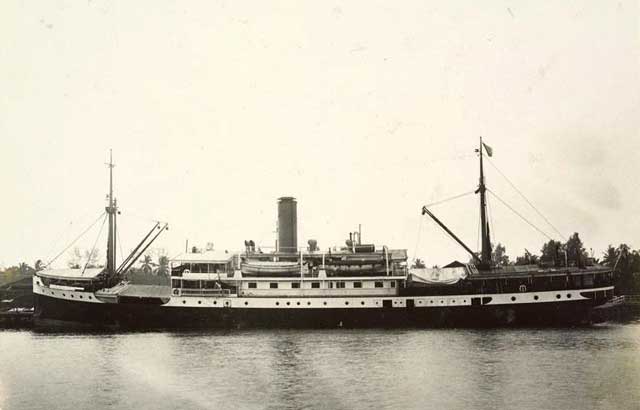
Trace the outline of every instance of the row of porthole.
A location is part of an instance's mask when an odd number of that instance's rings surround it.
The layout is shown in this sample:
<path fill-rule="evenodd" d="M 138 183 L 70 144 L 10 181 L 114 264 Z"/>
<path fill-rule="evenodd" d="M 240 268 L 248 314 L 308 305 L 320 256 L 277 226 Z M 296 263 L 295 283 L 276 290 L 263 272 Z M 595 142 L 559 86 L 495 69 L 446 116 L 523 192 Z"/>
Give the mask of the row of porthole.
<path fill-rule="evenodd" d="M 202 304 L 202 300 L 199 300 L 197 301 L 199 305 Z M 213 303 L 215 305 L 217 305 L 217 300 L 214 300 Z M 182 300 L 182 303 L 185 304 L 186 304 L 186 300 Z"/>
<path fill-rule="evenodd" d="M 567 299 L 571 299 L 573 294 L 569 293 L 566 295 Z M 534 295 L 534 300 L 539 300 L 539 296 L 538 295 Z M 561 299 L 561 294 L 556 294 L 556 298 L 559 299 Z M 516 297 L 514 296 L 512 296 L 511 299 L 511 301 L 516 301 Z"/>
<path fill-rule="evenodd" d="M 434 304 L 434 300 L 430 300 L 429 302 L 430 304 Z M 445 300 L 440 300 L 440 303 L 443 304 L 445 303 Z M 452 300 L 451 303 L 454 304 L 456 303 L 456 300 Z M 418 303 L 421 304 L 424 302 L 420 300 L 419 299 Z M 467 301 L 466 300 L 462 300 L 464 301 L 462 302 L 466 304 Z"/>
<path fill-rule="evenodd" d="M 298 306 L 302 305 L 300 301 L 296 302 L 297 307 Z M 199 300 L 198 300 L 197 304 L 201 305 L 203 301 Z M 277 305 L 275 306 L 280 306 L 280 302 L 278 301 L 274 303 Z M 248 301 L 245 301 L 243 305 L 248 306 Z M 215 299 L 212 304 L 217 305 L 217 301 Z M 289 306 L 291 305 L 291 302 L 286 302 L 286 305 Z M 325 305 L 326 307 L 327 303 L 325 300 L 323 303 L 324 307 Z M 349 301 L 345 301 L 345 305 L 349 305 Z M 365 305 L 365 301 L 361 301 L 361 305 Z M 307 306 L 311 306 L 311 302 L 307 302 Z M 182 303 L 186 305 L 186 300 L 183 300 Z M 379 305 L 379 301 L 376 301 L 376 305 Z"/>
<path fill-rule="evenodd" d="M 276 300 L 275 304 L 276 306 L 280 306 L 280 302 Z M 295 303 L 299 307 L 301 303 L 299 301 Z M 344 301 L 345 305 L 349 305 L 349 301 Z M 323 301 L 323 305 L 326 306 L 328 302 L 324 301 Z M 286 302 L 286 305 L 289 306 L 291 305 L 291 302 Z M 311 306 L 311 302 L 307 302 L 307 306 Z M 365 303 L 364 301 L 363 301 L 360 302 L 364 307 Z M 376 301 L 377 306 L 379 302 L 380 301 Z M 245 305 L 248 305 L 248 302 L 245 302 Z"/>
<path fill-rule="evenodd" d="M 280 307 L 280 302 L 276 300 L 275 305 Z M 423 300 L 417 300 L 418 304 L 423 304 Z M 302 304 L 298 300 L 295 305 L 299 306 Z M 286 302 L 286 306 L 290 306 L 292 302 Z M 212 304 L 217 305 L 217 301 L 215 299 Z M 440 304 L 444 304 L 445 300 L 440 300 Z M 248 306 L 248 302 L 246 300 L 243 305 Z M 328 303 L 324 300 L 323 304 L 325 307 Z M 345 305 L 349 306 L 349 301 L 345 301 Z M 400 304 L 400 301 L 394 301 L 394 304 Z M 198 304 L 201 305 L 202 301 L 198 299 Z M 434 303 L 434 300 L 430 300 L 429 303 L 432 304 Z M 365 301 L 361 301 L 361 305 L 365 305 Z M 311 306 L 311 302 L 307 302 L 307 306 Z M 186 300 L 183 300 L 182 303 L 186 305 Z M 379 301 L 376 301 L 375 304 L 379 306 Z M 456 303 L 456 301 L 452 299 L 451 303 Z M 466 300 L 463 300 L 463 303 L 466 303 Z"/>
<path fill-rule="evenodd" d="M 83 299 L 83 297 L 82 295 L 78 295 L 79 299 Z M 55 292 L 51 291 L 51 295 L 55 296 Z M 61 294 L 63 295 L 61 296 L 66 297 L 66 294 L 64 293 Z M 72 294 L 69 295 L 71 296 L 69 297 L 74 298 L 74 295 Z M 92 296 L 88 296 L 88 299 L 92 299 Z"/>

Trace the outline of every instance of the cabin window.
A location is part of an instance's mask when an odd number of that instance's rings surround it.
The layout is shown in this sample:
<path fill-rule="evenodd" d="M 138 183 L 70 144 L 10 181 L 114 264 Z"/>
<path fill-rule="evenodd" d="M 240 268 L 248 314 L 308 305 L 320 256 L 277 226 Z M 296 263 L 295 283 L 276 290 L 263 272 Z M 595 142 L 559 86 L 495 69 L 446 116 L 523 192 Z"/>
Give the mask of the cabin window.
<path fill-rule="evenodd" d="M 176 279 L 173 279 L 172 282 L 172 287 L 175 288 L 180 288 L 180 280 Z"/>
<path fill-rule="evenodd" d="M 375 288 L 382 288 L 383 286 L 383 282 L 379 281 L 376 281 L 375 284 Z"/>
<path fill-rule="evenodd" d="M 249 282 L 248 284 L 248 288 L 251 289 L 256 289 L 257 287 L 257 283 L 255 282 Z"/>
<path fill-rule="evenodd" d="M 328 282 L 328 288 L 331 288 L 329 289 L 333 288 L 333 282 Z"/>
<path fill-rule="evenodd" d="M 320 288 L 320 283 L 318 282 L 312 282 L 311 284 L 311 288 L 318 289 Z"/>
<path fill-rule="evenodd" d="M 341 281 L 337 282 L 336 283 L 336 288 L 345 288 L 345 282 Z"/>
<path fill-rule="evenodd" d="M 362 288 L 362 282 L 353 282 L 353 287 L 356 288 Z"/>
<path fill-rule="evenodd" d="M 291 288 L 294 289 L 299 289 L 300 287 L 300 283 L 298 282 L 295 282 L 291 283 Z"/>
<path fill-rule="evenodd" d="M 226 272 L 225 265 L 223 264 L 208 264 L 208 273 L 224 273 Z"/>
<path fill-rule="evenodd" d="M 276 289 L 278 288 L 278 284 L 277 282 L 273 282 L 269 284 L 270 289 Z"/>
<path fill-rule="evenodd" d="M 194 273 L 208 273 L 208 264 L 204 263 L 193 263 L 195 264 L 191 264 L 191 272 Z"/>
<path fill-rule="evenodd" d="M 396 284 L 395 281 L 391 281 L 390 284 L 392 288 L 395 288 Z"/>
<path fill-rule="evenodd" d="M 189 289 L 199 289 L 200 287 L 200 281 L 196 281 L 184 280 L 182 284 L 182 288 Z"/>

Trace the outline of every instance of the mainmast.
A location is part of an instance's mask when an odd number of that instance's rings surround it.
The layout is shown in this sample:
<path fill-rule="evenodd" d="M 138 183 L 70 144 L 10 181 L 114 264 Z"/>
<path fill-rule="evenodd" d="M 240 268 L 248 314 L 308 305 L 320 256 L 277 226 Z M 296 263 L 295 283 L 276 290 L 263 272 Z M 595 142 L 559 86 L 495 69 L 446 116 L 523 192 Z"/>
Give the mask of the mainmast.
<path fill-rule="evenodd" d="M 478 190 L 475 192 L 480 194 L 480 207 L 481 229 L 481 238 L 482 242 L 481 255 L 481 267 L 486 269 L 491 266 L 491 248 L 489 228 L 486 209 L 486 188 L 484 179 L 483 164 L 483 153 L 484 145 L 482 141 L 482 137 L 480 137 L 480 145 L 478 150 L 480 158 L 480 177 Z M 491 155 L 490 150 L 487 154 Z"/>
<path fill-rule="evenodd" d="M 113 195 L 113 170 L 114 166 L 112 158 L 112 150 L 110 150 L 110 160 L 108 164 L 106 164 L 109 168 L 109 184 L 108 205 L 105 209 L 108 215 L 108 220 L 109 224 L 108 229 L 107 260 L 107 272 L 110 277 L 114 275 L 116 271 L 116 225 L 117 203 Z"/>

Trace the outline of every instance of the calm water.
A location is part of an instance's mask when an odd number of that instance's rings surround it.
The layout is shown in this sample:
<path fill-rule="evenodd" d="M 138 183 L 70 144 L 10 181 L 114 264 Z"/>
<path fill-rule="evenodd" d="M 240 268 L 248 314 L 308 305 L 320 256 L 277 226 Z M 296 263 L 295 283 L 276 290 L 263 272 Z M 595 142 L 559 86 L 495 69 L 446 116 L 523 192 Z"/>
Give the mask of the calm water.
<path fill-rule="evenodd" d="M 0 331 L 0 409 L 75 409 L 98 408 L 121 409 L 139 408 L 162 409 L 190 408 L 233 409 L 291 408 L 370 409 L 640 409 L 640 322 L 583 329 L 458 330 L 399 330 L 257 331 L 193 333 L 135 333 L 102 335 L 52 334 L 17 331 Z"/>

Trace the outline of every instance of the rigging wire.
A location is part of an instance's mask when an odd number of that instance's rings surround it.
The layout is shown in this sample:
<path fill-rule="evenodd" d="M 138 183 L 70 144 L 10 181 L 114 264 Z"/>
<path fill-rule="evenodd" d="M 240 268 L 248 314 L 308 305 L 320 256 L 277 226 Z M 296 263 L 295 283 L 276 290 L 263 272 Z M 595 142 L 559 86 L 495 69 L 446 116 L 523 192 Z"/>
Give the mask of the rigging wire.
<path fill-rule="evenodd" d="M 64 225 L 63 228 L 52 238 L 64 239 L 63 236 L 64 234 L 69 234 L 73 227 L 75 222 L 72 220 L 68 222 L 70 223 Z M 76 222 L 80 222 L 89 215 L 94 213 L 95 209 L 83 213 L 75 218 Z M 57 250 L 55 242 L 48 250 L 45 255 L 50 255 Z"/>
<path fill-rule="evenodd" d="M 495 232 L 495 226 L 494 222 L 492 218 L 492 210 L 491 205 L 489 200 L 486 201 L 488 212 L 489 221 L 490 229 L 490 240 L 492 244 L 495 244 L 496 233 Z"/>
<path fill-rule="evenodd" d="M 510 180 L 491 160 L 487 160 L 491 165 L 509 184 L 513 188 L 529 205 L 540 217 L 544 219 L 544 220 L 562 239 L 566 241 L 566 239 L 562 233 L 561 233 L 527 198 Z"/>
<path fill-rule="evenodd" d="M 461 246 L 460 245 L 457 241 L 453 239 L 449 233 L 441 226 L 434 221 L 432 220 L 430 220 L 431 223 L 439 229 L 449 241 L 453 244 L 455 244 L 455 247 L 459 248 Z"/>
<path fill-rule="evenodd" d="M 419 218 L 420 220 L 419 227 L 417 235 L 416 243 L 414 248 L 414 252 L 413 259 L 415 261 L 417 254 L 417 248 L 420 241 L 421 232 L 423 224 L 424 218 L 425 217 L 421 217 Z"/>
<path fill-rule="evenodd" d="M 456 199 L 475 193 L 475 191 L 472 191 L 468 192 L 451 197 L 438 201 L 430 203 L 426 205 L 424 205 L 428 208 L 437 205 Z"/>
<path fill-rule="evenodd" d="M 487 188 L 488 193 L 489 192 L 504 205 L 523 220 L 525 222 L 536 230 L 543 235 L 549 239 L 552 240 L 553 238 L 551 237 L 535 225 L 532 223 L 519 213 L 513 208 L 504 201 L 496 194 L 491 190 Z"/>
<path fill-rule="evenodd" d="M 480 242 L 481 224 L 481 218 L 482 217 L 478 216 L 478 222 L 477 226 L 478 226 L 477 232 L 476 251 L 477 253 L 480 248 Z M 481 211 L 480 212 L 481 214 Z"/>
<path fill-rule="evenodd" d="M 434 202 L 425 205 L 427 208 L 441 204 L 475 193 L 475 191 L 470 191 L 465 193 L 457 195 L 447 198 Z M 413 259 L 415 260 L 417 253 L 417 249 L 420 239 L 423 222 L 424 218 L 422 216 L 420 219 L 420 223 L 417 236 L 416 244 L 414 250 L 414 255 Z M 443 230 L 447 236 L 448 238 L 448 234 Z"/>
<path fill-rule="evenodd" d="M 65 248 L 52 259 L 47 263 L 43 267 L 47 267 L 50 265 L 59 257 L 71 247 L 95 225 L 106 213 L 107 212 L 102 212 L 98 218 L 86 229 L 79 235 Z"/>
<path fill-rule="evenodd" d="M 124 259 L 123 256 L 122 242 L 120 238 L 119 232 L 120 231 L 116 229 L 116 233 L 118 241 L 118 243 L 120 251 L 120 255 L 121 263 L 122 263 Z"/>
<path fill-rule="evenodd" d="M 81 273 L 81 276 L 83 276 L 88 265 L 92 257 L 96 247 L 97 243 L 100 238 L 103 229 L 106 221 L 107 219 L 107 215 L 105 215 L 101 226 L 91 251 L 87 258 L 87 260 L 85 264 Z"/>

